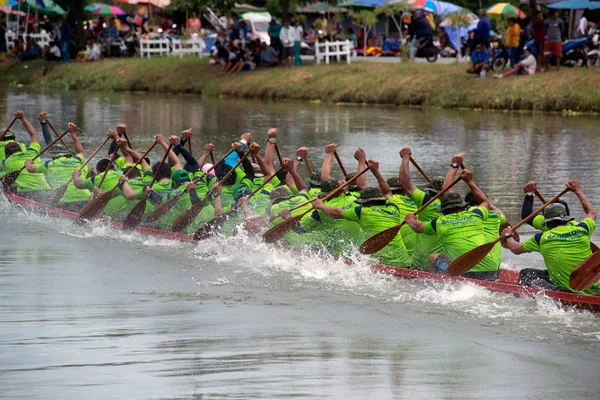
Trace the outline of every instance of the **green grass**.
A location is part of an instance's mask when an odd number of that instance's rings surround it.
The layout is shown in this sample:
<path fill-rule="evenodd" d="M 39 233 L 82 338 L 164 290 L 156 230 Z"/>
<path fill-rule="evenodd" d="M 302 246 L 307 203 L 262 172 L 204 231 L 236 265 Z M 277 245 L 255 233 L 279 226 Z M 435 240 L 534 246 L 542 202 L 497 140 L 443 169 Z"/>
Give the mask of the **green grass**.
<path fill-rule="evenodd" d="M 600 76 L 596 68 L 563 68 L 560 73 L 537 74 L 531 77 L 515 77 L 502 80 L 487 79 L 481 80 L 464 72 L 467 64 L 384 64 L 364 63 L 321 65 L 309 64 L 301 68 L 277 68 L 246 73 L 233 77 L 218 76 L 218 67 L 208 64 L 207 58 L 155 58 L 149 59 L 134 58 L 130 59 L 113 59 L 92 63 L 50 64 L 40 60 L 24 64 L 0 63 L 0 81 L 13 85 L 18 84 L 60 88 L 123 91 L 140 91 L 199 94 L 214 96 L 284 99 L 325 102 L 431 106 L 435 107 L 503 110 L 558 111 L 571 114 L 582 112 L 600 113 Z"/>

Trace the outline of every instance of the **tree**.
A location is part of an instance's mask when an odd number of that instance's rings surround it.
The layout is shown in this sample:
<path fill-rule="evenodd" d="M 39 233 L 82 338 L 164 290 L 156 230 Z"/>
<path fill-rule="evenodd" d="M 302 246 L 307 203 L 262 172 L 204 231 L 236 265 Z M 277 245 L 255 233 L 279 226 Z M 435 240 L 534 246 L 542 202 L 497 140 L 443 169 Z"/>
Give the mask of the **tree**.
<path fill-rule="evenodd" d="M 450 22 L 450 26 L 454 29 L 460 32 L 460 28 L 467 28 L 474 21 L 468 10 L 463 9 L 456 12 L 447 15 L 447 18 Z M 457 48 L 457 55 L 456 60 L 458 63 L 460 56 L 460 48 Z M 459 41 L 460 43 L 460 34 L 457 35 Z"/>
<path fill-rule="evenodd" d="M 391 18 L 397 28 L 399 33 L 399 38 L 401 42 L 402 39 L 402 28 L 401 24 L 402 20 L 402 14 L 406 11 L 412 11 L 413 7 L 407 3 L 391 3 L 387 2 L 382 5 L 375 8 L 375 14 L 378 15 L 383 14 Z"/>
<path fill-rule="evenodd" d="M 355 25 L 362 26 L 364 35 L 363 40 L 364 47 L 364 51 L 363 55 L 366 56 L 367 41 L 367 37 L 373 25 L 377 23 L 377 16 L 373 11 L 365 10 L 358 11 L 360 12 L 350 11 L 349 15 Z"/>

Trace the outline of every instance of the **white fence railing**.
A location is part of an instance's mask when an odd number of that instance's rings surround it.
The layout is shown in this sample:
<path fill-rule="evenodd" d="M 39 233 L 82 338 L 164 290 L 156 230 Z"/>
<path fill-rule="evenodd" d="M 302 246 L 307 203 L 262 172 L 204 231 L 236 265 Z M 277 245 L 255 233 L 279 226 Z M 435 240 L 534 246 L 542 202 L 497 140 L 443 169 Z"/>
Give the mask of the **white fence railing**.
<path fill-rule="evenodd" d="M 25 43 L 29 37 L 32 37 L 39 45 L 42 49 L 50 45 L 51 40 L 51 36 L 45 32 L 35 34 L 25 34 L 21 35 Z M 13 41 L 15 37 L 15 33 L 11 31 L 7 31 L 5 36 L 7 45 L 7 49 L 11 50 L 14 46 Z"/>
<path fill-rule="evenodd" d="M 175 56 L 179 55 L 181 59 L 185 54 L 199 55 L 197 56 L 202 57 L 202 53 L 205 47 L 205 44 L 203 40 L 199 38 L 186 40 L 172 39 L 172 51 L 171 55 Z"/>
<path fill-rule="evenodd" d="M 187 40 L 173 39 L 172 40 L 166 39 L 140 39 L 140 56 L 149 58 L 153 55 L 166 56 L 177 56 L 182 57 L 187 54 L 198 55 L 200 58 L 205 47 L 205 44 L 203 40 L 199 38 L 196 38 Z"/>
<path fill-rule="evenodd" d="M 329 65 L 331 57 L 336 57 L 339 63 L 341 61 L 342 57 L 346 57 L 347 63 L 350 64 L 351 52 L 351 44 L 349 40 L 344 41 L 326 42 L 321 42 L 315 43 L 315 53 L 316 63 L 320 64 L 322 59 Z"/>
<path fill-rule="evenodd" d="M 139 43 L 140 43 L 140 56 L 142 57 L 147 56 L 148 59 L 154 54 L 162 56 L 164 55 L 168 56 L 170 53 L 170 41 L 167 39 L 141 39 Z"/>

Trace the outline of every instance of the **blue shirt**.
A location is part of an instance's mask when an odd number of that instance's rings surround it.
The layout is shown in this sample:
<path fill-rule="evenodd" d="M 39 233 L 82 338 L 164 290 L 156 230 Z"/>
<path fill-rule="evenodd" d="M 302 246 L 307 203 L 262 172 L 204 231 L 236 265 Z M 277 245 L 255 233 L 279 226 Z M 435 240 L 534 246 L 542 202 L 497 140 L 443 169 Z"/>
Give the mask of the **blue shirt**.
<path fill-rule="evenodd" d="M 481 53 L 482 54 L 478 54 L 476 50 L 472 52 L 471 58 L 472 60 L 475 64 L 479 64 L 485 61 L 490 61 L 490 57 L 488 51 L 484 49 Z"/>
<path fill-rule="evenodd" d="M 474 31 L 474 38 L 477 39 L 485 39 L 485 40 L 489 39 L 491 29 L 491 25 L 489 19 L 485 16 L 483 16 L 479 21 L 475 30 Z"/>

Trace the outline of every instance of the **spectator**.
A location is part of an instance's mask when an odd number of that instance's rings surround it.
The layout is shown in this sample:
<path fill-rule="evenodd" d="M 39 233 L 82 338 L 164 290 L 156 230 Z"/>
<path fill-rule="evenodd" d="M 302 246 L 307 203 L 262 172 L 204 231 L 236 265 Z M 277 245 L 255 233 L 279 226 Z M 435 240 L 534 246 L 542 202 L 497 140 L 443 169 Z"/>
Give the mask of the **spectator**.
<path fill-rule="evenodd" d="M 256 63 L 253 61 L 248 48 L 244 49 L 240 49 L 236 55 L 237 61 L 236 63 L 229 72 L 230 76 L 236 74 L 240 72 L 245 72 L 254 70 L 256 67 Z"/>
<path fill-rule="evenodd" d="M 356 43 L 357 37 L 355 33 L 354 32 L 353 28 L 349 27 L 347 31 L 348 37 L 348 38 L 350 42 L 351 49 L 352 49 L 356 48 L 357 44 Z"/>
<path fill-rule="evenodd" d="M 276 18 L 272 16 L 272 19 L 269 25 L 268 33 L 270 37 L 271 46 L 273 46 L 278 53 L 280 62 L 283 57 L 283 53 L 284 51 L 283 46 L 280 39 L 280 34 L 282 27 L 278 22 L 277 24 Z"/>
<path fill-rule="evenodd" d="M 305 65 L 301 57 L 300 48 L 301 50 L 301 44 L 304 37 L 304 30 L 302 26 L 298 17 L 296 17 L 294 21 L 294 26 L 296 35 L 294 49 L 294 66 L 300 66 Z"/>
<path fill-rule="evenodd" d="M 588 31 L 588 26 L 589 26 L 587 18 L 585 17 L 585 13 L 584 13 L 579 21 L 578 27 L 576 32 L 576 36 L 579 38 L 587 37 Z"/>
<path fill-rule="evenodd" d="M 21 52 L 18 56 L 18 61 L 20 62 L 33 59 L 40 58 L 41 56 L 41 49 L 38 43 L 30 36 L 27 40 L 27 45 L 24 52 Z"/>
<path fill-rule="evenodd" d="M 92 39 L 88 39 L 85 49 L 79 52 L 77 56 L 76 61 L 81 62 L 89 62 L 98 61 L 100 58 L 100 49 L 98 45 Z"/>
<path fill-rule="evenodd" d="M 478 74 L 482 78 L 486 77 L 487 73 L 490 69 L 490 57 L 488 51 L 484 47 L 482 43 L 478 43 L 476 46 L 476 50 L 472 52 L 471 59 L 471 65 L 467 71 L 469 73 Z"/>
<path fill-rule="evenodd" d="M 248 28 L 246 22 L 242 20 L 239 24 L 239 28 L 240 40 L 242 47 L 245 47 L 248 42 Z"/>
<path fill-rule="evenodd" d="M 321 11 L 319 16 L 315 21 L 313 24 L 314 29 L 317 31 L 317 37 L 319 41 L 321 41 L 325 39 L 327 35 L 328 23 L 328 22 L 323 11 Z"/>
<path fill-rule="evenodd" d="M 7 28 L 4 20 L 0 20 L 0 53 L 6 53 L 7 51 L 7 43 L 5 39 L 6 35 Z"/>
<path fill-rule="evenodd" d="M 71 62 L 69 49 L 70 39 L 70 28 L 64 19 L 60 18 L 59 19 L 60 43 L 61 52 L 63 56 L 63 60 L 66 62 Z"/>
<path fill-rule="evenodd" d="M 192 13 L 191 17 L 187 20 L 187 24 L 186 29 L 189 36 L 192 37 L 193 34 L 200 34 L 201 28 L 201 22 L 199 18 L 197 17 L 196 12 L 192 12 Z"/>
<path fill-rule="evenodd" d="M 554 10 L 551 15 L 551 17 L 545 20 L 546 40 L 544 47 L 544 65 L 547 70 L 549 67 L 549 62 L 551 54 L 553 51 L 556 61 L 557 72 L 560 70 L 560 62 L 562 55 L 562 35 L 564 31 L 564 24 L 563 20 L 559 18 L 559 10 Z"/>
<path fill-rule="evenodd" d="M 260 55 L 261 63 L 263 67 L 273 67 L 278 65 L 278 54 L 272 44 L 268 46 L 264 41 L 261 45 L 262 49 Z"/>
<path fill-rule="evenodd" d="M 478 24 L 474 31 L 473 42 L 475 46 L 479 43 L 482 43 L 486 50 L 489 46 L 489 40 L 491 28 L 491 24 L 484 11 L 480 9 L 477 13 L 479 20 Z"/>
<path fill-rule="evenodd" d="M 510 18 L 508 22 L 508 26 L 505 40 L 504 44 L 509 56 L 510 62 L 510 67 L 513 68 L 517 62 L 517 52 L 519 44 L 520 34 L 520 27 L 515 18 Z"/>
<path fill-rule="evenodd" d="M 230 57 L 230 53 L 223 45 L 220 41 L 216 41 L 215 44 L 215 51 L 213 55 L 211 55 L 211 57 L 215 62 L 217 64 L 226 63 L 228 62 Z"/>
<path fill-rule="evenodd" d="M 537 64 L 535 57 L 531 53 L 528 47 L 523 48 L 524 54 L 524 59 L 517 63 L 516 63 L 515 67 L 503 74 L 497 74 L 493 77 L 499 79 L 515 75 L 532 75 L 536 72 Z"/>
<path fill-rule="evenodd" d="M 541 10 L 536 10 L 532 23 L 533 30 L 534 50 L 536 56 L 537 62 L 538 67 L 541 68 L 543 57 L 545 37 L 545 22 Z"/>
<path fill-rule="evenodd" d="M 290 26 L 290 21 L 286 19 L 283 27 L 280 31 L 280 38 L 281 42 L 284 47 L 284 60 L 288 67 L 291 67 L 293 64 L 294 51 L 294 47 L 296 39 L 296 32 L 294 27 Z"/>
<path fill-rule="evenodd" d="M 24 47 L 21 39 L 19 38 L 14 38 L 13 41 L 13 47 L 9 53 L 8 56 L 10 58 L 14 58 L 16 59 L 23 51 L 24 53 Z"/>
<path fill-rule="evenodd" d="M 55 41 L 54 41 L 50 43 L 50 47 L 46 49 L 44 56 L 45 59 L 50 62 L 55 61 L 59 61 L 62 59 L 62 55 L 59 47 L 57 42 Z"/>
<path fill-rule="evenodd" d="M 423 12 L 420 10 L 416 10 L 413 15 L 413 22 L 411 25 L 412 30 L 411 33 L 412 39 L 411 37 L 410 59 L 414 60 L 416 56 L 418 48 L 423 42 L 432 38 L 433 34 L 429 23 L 425 17 L 423 16 Z"/>

